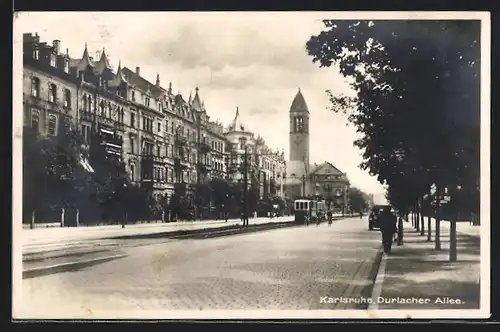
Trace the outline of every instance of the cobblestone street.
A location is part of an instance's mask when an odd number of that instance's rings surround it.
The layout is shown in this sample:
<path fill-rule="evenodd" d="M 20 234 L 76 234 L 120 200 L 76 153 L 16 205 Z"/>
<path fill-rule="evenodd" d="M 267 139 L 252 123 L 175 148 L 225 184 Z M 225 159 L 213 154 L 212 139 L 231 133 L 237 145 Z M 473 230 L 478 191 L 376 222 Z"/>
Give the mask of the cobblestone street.
<path fill-rule="evenodd" d="M 360 308 L 357 304 L 326 303 L 322 297 L 337 298 L 370 297 L 373 273 L 376 268 L 380 242 L 380 233 L 367 231 L 367 219 L 348 218 L 336 221 L 330 228 L 326 224 L 306 226 L 204 240 L 173 240 L 148 246 L 123 248 L 128 257 L 76 271 L 23 280 L 23 315 L 42 318 L 82 315 L 111 310 L 171 310 L 268 309 L 272 310 L 315 309 L 349 309 Z"/>

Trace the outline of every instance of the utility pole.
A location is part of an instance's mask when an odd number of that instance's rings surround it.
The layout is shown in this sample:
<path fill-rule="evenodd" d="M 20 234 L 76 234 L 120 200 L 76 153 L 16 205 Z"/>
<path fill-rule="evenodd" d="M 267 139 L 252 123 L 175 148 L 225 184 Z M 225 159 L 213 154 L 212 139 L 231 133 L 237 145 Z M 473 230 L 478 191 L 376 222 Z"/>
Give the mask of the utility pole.
<path fill-rule="evenodd" d="M 304 173 L 302 176 L 302 196 L 305 197 L 306 195 L 306 191 L 305 187 L 306 183 L 306 176 Z"/>
<path fill-rule="evenodd" d="M 243 224 L 244 226 L 248 226 L 248 148 L 246 144 L 245 143 L 244 150 L 244 163 L 243 167 L 244 173 L 244 185 L 243 198 L 244 202 L 243 211 Z"/>

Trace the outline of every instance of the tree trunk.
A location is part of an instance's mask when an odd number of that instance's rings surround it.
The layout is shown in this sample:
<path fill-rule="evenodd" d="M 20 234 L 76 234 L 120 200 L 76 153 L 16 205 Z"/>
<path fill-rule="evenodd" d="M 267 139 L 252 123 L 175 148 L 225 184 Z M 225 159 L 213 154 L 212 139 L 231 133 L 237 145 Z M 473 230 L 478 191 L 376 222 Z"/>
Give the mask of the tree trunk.
<path fill-rule="evenodd" d="M 420 235 L 423 236 L 425 235 L 425 229 L 424 212 L 424 199 L 422 196 L 420 199 L 420 212 L 421 222 L 421 231 Z"/>
<path fill-rule="evenodd" d="M 415 206 L 416 213 L 415 226 L 416 231 L 419 232 L 420 230 L 419 220 L 420 212 L 419 208 L 418 199 L 417 200 Z"/>
<path fill-rule="evenodd" d="M 436 222 L 435 227 L 435 250 L 441 250 L 440 233 L 440 209 L 441 189 L 439 185 L 438 185 L 436 189 L 436 214 L 435 218 Z"/>

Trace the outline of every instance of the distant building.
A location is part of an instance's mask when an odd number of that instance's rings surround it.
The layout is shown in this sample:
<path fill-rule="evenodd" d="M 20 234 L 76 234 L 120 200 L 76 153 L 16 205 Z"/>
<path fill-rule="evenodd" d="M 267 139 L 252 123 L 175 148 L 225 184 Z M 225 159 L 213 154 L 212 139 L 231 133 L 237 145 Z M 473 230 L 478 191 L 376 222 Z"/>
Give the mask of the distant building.
<path fill-rule="evenodd" d="M 347 206 L 349 189 L 350 184 L 346 174 L 342 172 L 332 164 L 326 161 L 319 165 L 314 165 L 310 174 L 311 187 L 313 188 L 311 195 L 315 196 L 319 196 L 331 203 L 331 206 L 340 208 Z"/>
<path fill-rule="evenodd" d="M 263 138 L 254 134 L 242 121 L 238 107 L 233 120 L 227 128 L 224 135 L 228 143 L 228 157 L 227 161 L 228 177 L 231 181 L 242 181 L 244 177 L 244 173 L 246 170 L 248 179 L 256 175 L 258 179 L 260 187 L 260 199 L 276 195 L 282 197 L 284 196 L 283 186 L 286 166 L 283 152 L 271 150 L 266 144 Z M 247 170 L 243 169 L 244 162 L 245 146 L 247 151 Z M 251 174 L 256 171 L 258 174 Z"/>

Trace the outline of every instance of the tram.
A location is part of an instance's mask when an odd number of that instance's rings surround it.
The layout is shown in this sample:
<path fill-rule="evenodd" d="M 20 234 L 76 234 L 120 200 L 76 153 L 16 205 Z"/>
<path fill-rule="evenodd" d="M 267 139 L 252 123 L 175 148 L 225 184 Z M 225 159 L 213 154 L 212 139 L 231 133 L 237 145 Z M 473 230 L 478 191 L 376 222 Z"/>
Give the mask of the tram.
<path fill-rule="evenodd" d="M 295 222 L 302 224 L 306 223 L 306 218 L 307 216 L 310 222 L 316 221 L 320 221 L 324 220 L 326 212 L 326 204 L 324 201 L 320 201 L 312 199 L 298 199 L 294 201 L 294 210 Z"/>

